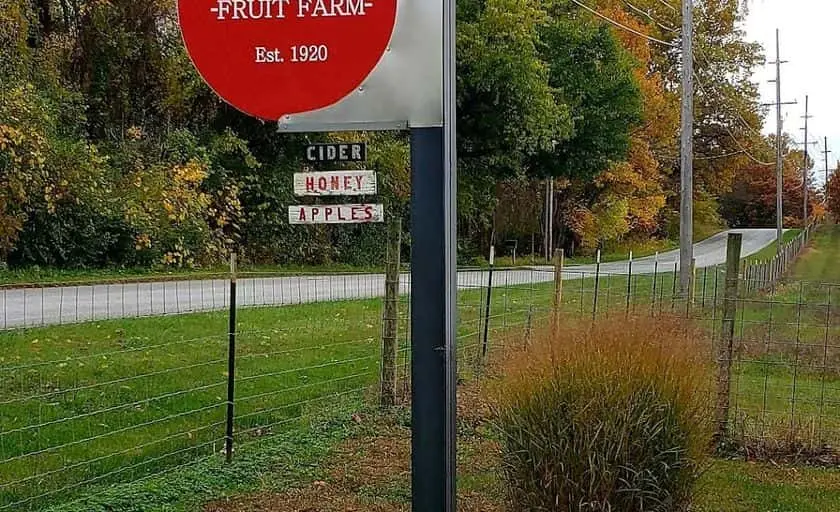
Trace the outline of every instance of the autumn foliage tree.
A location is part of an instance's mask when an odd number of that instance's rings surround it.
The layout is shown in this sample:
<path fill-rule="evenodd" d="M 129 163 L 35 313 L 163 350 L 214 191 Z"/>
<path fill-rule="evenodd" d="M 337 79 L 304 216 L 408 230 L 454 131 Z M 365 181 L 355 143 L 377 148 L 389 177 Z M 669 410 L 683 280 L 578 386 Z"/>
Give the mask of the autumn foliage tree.
<path fill-rule="evenodd" d="M 828 181 L 825 192 L 827 196 L 826 201 L 826 206 L 828 211 L 836 222 L 840 217 L 840 164 L 838 164 L 837 168 L 831 175 Z"/>
<path fill-rule="evenodd" d="M 754 163 L 744 169 L 743 173 L 735 183 L 731 191 L 721 198 L 721 212 L 732 227 L 772 227 L 776 225 L 777 178 L 775 165 Z M 803 156 L 800 150 L 789 150 L 790 141 L 786 138 L 784 146 L 786 152 L 783 164 L 783 202 L 784 222 L 786 227 L 801 226 L 805 224 L 803 220 L 803 193 L 801 164 Z M 809 217 L 821 210 L 819 195 L 813 185 L 809 184 Z"/>

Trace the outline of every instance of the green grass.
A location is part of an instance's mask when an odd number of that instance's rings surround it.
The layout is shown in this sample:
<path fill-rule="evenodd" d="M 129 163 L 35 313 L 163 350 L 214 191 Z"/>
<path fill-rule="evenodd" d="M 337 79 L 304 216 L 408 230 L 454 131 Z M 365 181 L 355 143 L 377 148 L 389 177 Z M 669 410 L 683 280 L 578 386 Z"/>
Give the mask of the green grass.
<path fill-rule="evenodd" d="M 226 316 L 223 312 L 180 316 L 104 322 L 3 333 L 0 337 L 3 346 L 0 409 L 3 419 L 0 440 L 0 482 L 19 482 L 0 491 L 0 504 L 17 503 L 41 492 L 56 492 L 45 500 L 73 494 L 89 485 L 132 480 L 159 469 L 219 451 L 224 433 L 227 362 Z M 241 310 L 237 343 L 237 438 L 245 440 L 286 428 L 310 410 L 333 402 L 333 396 L 358 395 L 375 381 L 378 371 L 379 304 L 374 300 L 332 304 L 314 304 L 285 308 Z"/>
<path fill-rule="evenodd" d="M 792 275 L 793 279 L 816 282 L 840 284 L 840 267 L 837 263 L 840 256 L 840 225 L 824 225 L 814 232 L 809 249 L 805 251 L 795 265 Z"/>
<path fill-rule="evenodd" d="M 678 241 L 672 240 L 652 240 L 641 243 L 627 244 L 620 247 L 606 250 L 602 254 L 602 263 L 628 260 L 630 250 L 636 258 L 651 256 L 658 252 L 664 252 L 678 248 Z M 551 261 L 547 262 L 543 254 L 518 254 L 515 263 L 512 256 L 498 256 L 495 261 L 496 267 L 507 267 L 541 265 L 552 265 Z M 565 261 L 567 265 L 578 265 L 593 264 L 597 261 L 594 254 L 571 257 L 567 257 Z M 481 260 L 481 266 L 489 266 L 486 260 Z"/>
<path fill-rule="evenodd" d="M 224 265 L 197 268 L 167 268 L 163 267 L 143 268 L 64 269 L 32 267 L 20 269 L 0 269 L 0 285 L 52 285 L 94 282 L 98 283 L 136 281 L 182 280 L 211 276 L 228 275 L 230 266 Z M 241 265 L 238 271 L 259 274 L 306 273 L 365 272 L 384 272 L 384 265 L 355 266 L 338 264 L 328 265 Z"/>
<path fill-rule="evenodd" d="M 137 481 L 118 485 L 97 485 L 87 489 L 84 496 L 71 502 L 49 507 L 46 512 L 137 512 L 153 510 L 187 512 L 202 510 L 206 502 L 256 490 L 282 492 L 292 487 L 327 478 L 326 470 L 322 466 L 337 444 L 350 438 L 374 433 L 375 423 L 359 423 L 349 420 L 352 414 L 362 414 L 367 419 L 366 409 L 361 400 L 347 400 L 342 403 L 336 403 L 319 412 L 310 420 L 302 421 L 283 433 L 239 446 L 231 463 L 225 463 L 222 454 L 210 455 L 184 466 Z"/>
<path fill-rule="evenodd" d="M 742 461 L 716 461 L 702 478 L 697 489 L 695 504 L 696 510 L 700 512 L 826 512 L 840 510 L 840 471 L 833 469 L 810 468 L 810 467 L 747 463 Z"/>
<path fill-rule="evenodd" d="M 765 247 L 759 252 L 749 256 L 747 259 L 751 261 L 768 261 L 773 259 L 777 253 L 777 245 L 775 241 Z M 783 243 L 786 243 L 796 238 L 803 231 L 799 229 L 789 229 L 783 233 Z"/>

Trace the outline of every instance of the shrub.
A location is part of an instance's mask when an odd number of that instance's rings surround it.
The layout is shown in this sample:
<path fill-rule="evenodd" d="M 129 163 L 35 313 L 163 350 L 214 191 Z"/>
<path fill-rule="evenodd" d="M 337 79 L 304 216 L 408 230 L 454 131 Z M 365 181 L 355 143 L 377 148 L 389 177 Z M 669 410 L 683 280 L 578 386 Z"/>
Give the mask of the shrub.
<path fill-rule="evenodd" d="M 713 376 L 709 345 L 701 334 L 671 319 L 631 319 L 565 330 L 554 336 L 545 335 L 524 352 L 512 356 L 506 363 L 506 372 L 497 389 L 496 417 L 503 444 L 503 476 L 512 508 L 524 511 L 669 511 L 685 509 L 689 501 L 692 487 L 704 464 L 713 432 L 711 401 Z"/>

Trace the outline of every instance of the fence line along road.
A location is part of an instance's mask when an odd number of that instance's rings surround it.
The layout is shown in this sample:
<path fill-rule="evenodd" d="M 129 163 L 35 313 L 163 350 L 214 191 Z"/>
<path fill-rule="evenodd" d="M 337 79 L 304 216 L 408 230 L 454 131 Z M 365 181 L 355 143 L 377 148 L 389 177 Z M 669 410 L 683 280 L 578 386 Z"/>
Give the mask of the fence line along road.
<path fill-rule="evenodd" d="M 8 286 L 0 289 L 0 329 L 66 324 L 98 320 L 165 315 L 226 309 L 229 299 L 228 276 L 223 273 L 206 278 L 194 280 L 97 284 L 90 283 L 61 286 Z M 274 275 L 249 277 L 246 272 L 239 281 L 236 300 L 240 306 L 271 305 L 289 305 L 344 300 L 375 298 L 384 295 L 384 274 Z M 553 267 L 537 267 L 497 271 L 499 281 L 511 286 L 554 281 Z M 725 260 L 727 231 L 695 245 L 697 267 L 702 268 L 722 264 Z M 745 256 L 756 253 L 775 240 L 775 229 L 748 229 L 729 231 L 743 233 Z M 486 272 L 478 270 L 463 270 L 458 273 L 458 289 L 476 288 L 486 282 Z M 667 271 L 679 262 L 679 250 L 674 250 L 658 255 L 658 271 Z M 633 274 L 649 274 L 655 271 L 654 257 L 645 257 L 633 262 Z M 569 267 L 569 272 L 563 279 L 572 280 L 595 273 L 595 265 Z M 607 273 L 627 273 L 628 262 L 602 263 L 600 271 Z M 409 286 L 408 273 L 401 276 L 400 290 L 407 294 Z"/>

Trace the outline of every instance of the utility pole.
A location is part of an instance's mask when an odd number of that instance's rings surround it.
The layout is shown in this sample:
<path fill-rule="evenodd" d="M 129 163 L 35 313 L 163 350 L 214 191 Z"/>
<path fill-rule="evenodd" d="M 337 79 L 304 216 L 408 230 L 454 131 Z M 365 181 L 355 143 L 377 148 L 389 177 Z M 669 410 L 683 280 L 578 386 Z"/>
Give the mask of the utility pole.
<path fill-rule="evenodd" d="M 693 141 L 694 123 L 693 42 L 693 0 L 682 0 L 682 75 L 681 146 L 681 195 L 680 218 L 680 289 L 683 296 L 688 294 L 691 281 L 691 263 L 693 259 Z"/>
<path fill-rule="evenodd" d="M 828 155 L 831 153 L 828 148 L 828 142 L 827 135 L 824 139 L 824 149 L 822 152 L 824 157 L 825 171 L 824 197 L 824 201 L 827 205 L 829 197 L 828 185 L 829 179 L 829 164 Z"/>
<path fill-rule="evenodd" d="M 808 121 L 812 116 L 809 115 L 809 96 L 806 94 L 805 103 L 804 127 L 803 158 L 803 165 L 802 169 L 803 179 L 803 225 L 807 225 L 808 215 L 808 182 L 809 174 L 808 147 L 809 143 L 808 136 Z"/>
<path fill-rule="evenodd" d="M 770 64 L 775 64 L 776 68 L 776 79 L 769 82 L 776 84 L 776 102 L 767 106 L 776 106 L 777 122 L 776 140 L 777 194 L 777 252 L 781 254 L 783 243 L 783 169 L 782 132 L 783 128 L 782 119 L 782 105 L 793 105 L 797 102 L 787 102 L 783 103 L 781 100 L 781 64 L 788 63 L 780 59 L 780 52 L 779 29 L 776 29 L 776 61 Z"/>

